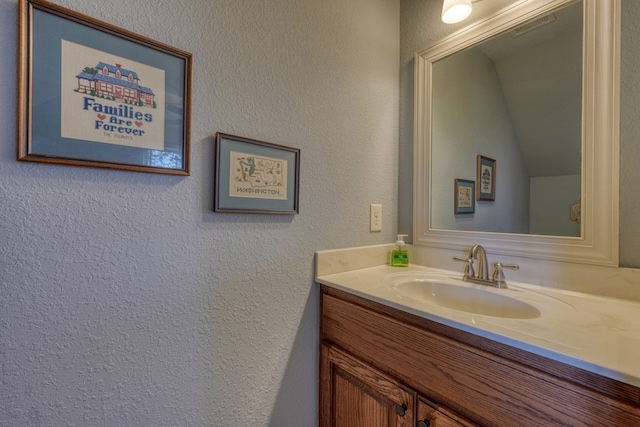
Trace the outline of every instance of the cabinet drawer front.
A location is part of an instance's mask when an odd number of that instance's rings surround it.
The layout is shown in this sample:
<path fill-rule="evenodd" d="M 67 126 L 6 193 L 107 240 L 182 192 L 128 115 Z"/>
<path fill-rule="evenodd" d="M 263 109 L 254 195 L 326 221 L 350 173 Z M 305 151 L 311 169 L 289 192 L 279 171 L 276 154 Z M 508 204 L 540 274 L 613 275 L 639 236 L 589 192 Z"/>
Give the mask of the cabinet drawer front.
<path fill-rule="evenodd" d="M 486 426 L 586 426 L 599 424 L 613 426 L 640 426 L 640 410 L 541 372 L 498 357 L 445 337 L 399 321 L 357 305 L 324 294 L 322 304 L 322 338 L 339 346 L 356 356 L 388 373 L 423 394 Z"/>
<path fill-rule="evenodd" d="M 437 407 L 440 405 L 433 405 L 420 399 L 417 406 L 417 420 L 422 421 L 422 425 L 418 422 L 418 427 L 426 426 L 431 427 L 479 427 L 479 426 L 466 420 L 461 419 L 458 415 L 445 408 Z"/>

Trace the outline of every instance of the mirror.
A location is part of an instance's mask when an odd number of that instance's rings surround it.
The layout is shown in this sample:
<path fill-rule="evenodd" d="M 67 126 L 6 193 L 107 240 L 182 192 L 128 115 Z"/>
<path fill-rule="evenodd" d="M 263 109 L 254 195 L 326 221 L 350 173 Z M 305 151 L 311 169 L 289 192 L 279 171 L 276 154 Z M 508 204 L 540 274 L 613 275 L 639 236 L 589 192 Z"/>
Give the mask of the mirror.
<path fill-rule="evenodd" d="M 581 167 L 582 50 L 582 2 L 578 1 L 434 62 L 432 66 L 431 187 L 432 200 L 440 202 L 431 204 L 431 227 L 435 229 L 464 230 L 570 236 L 580 236 L 579 211 Z M 475 181 L 476 190 L 482 190 L 483 185 L 495 184 L 495 194 L 489 197 L 477 198 L 473 215 L 453 215 L 454 194 L 451 183 L 457 178 Z M 486 178 L 481 179 L 477 173 L 477 154 L 495 160 L 495 171 L 491 180 L 491 167 L 485 169 Z"/>
<path fill-rule="evenodd" d="M 495 253 L 549 259 L 610 265 L 617 265 L 617 241 L 619 65 L 619 0 L 604 3 L 593 0 L 530 0 L 507 7 L 494 16 L 471 25 L 417 54 L 415 58 L 414 201 L 414 244 L 450 248 L 465 248 L 479 242 Z M 470 201 L 457 197 L 455 180 L 461 180 L 479 192 Z M 458 209 L 466 201 L 468 208 Z"/>

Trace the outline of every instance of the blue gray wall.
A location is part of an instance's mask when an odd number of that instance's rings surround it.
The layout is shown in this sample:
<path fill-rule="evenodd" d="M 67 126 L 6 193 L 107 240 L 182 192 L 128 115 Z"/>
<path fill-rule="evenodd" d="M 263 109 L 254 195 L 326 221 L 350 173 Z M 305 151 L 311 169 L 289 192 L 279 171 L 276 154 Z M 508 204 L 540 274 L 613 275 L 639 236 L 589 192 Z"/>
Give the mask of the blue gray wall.
<path fill-rule="evenodd" d="M 104 425 L 109 426 L 311 426 L 317 424 L 318 289 L 313 283 L 313 257 L 315 250 L 394 242 L 397 227 L 399 70 L 399 2 L 392 0 L 266 0 L 149 0 L 97 2 L 90 0 L 61 0 L 56 3 L 193 53 L 192 176 L 186 177 L 16 162 L 16 100 L 17 0 L 0 0 L 0 130 L 0 426 Z M 300 215 L 292 216 L 213 214 L 213 140 L 216 130 L 301 148 Z M 369 233 L 369 203 L 383 204 L 383 233 Z"/>
<path fill-rule="evenodd" d="M 494 63 L 479 49 L 469 49 L 439 61 L 433 65 L 432 90 L 432 152 L 437 161 L 431 164 L 432 177 L 431 188 L 431 223 L 434 229 L 457 230 L 479 230 L 491 232 L 529 233 L 529 175 Z M 499 167 L 500 175 L 510 177 L 496 185 L 495 201 L 490 202 L 476 201 L 474 215 L 454 215 L 454 179 L 474 180 L 477 186 L 481 184 L 476 176 L 478 154 L 494 159 Z"/>

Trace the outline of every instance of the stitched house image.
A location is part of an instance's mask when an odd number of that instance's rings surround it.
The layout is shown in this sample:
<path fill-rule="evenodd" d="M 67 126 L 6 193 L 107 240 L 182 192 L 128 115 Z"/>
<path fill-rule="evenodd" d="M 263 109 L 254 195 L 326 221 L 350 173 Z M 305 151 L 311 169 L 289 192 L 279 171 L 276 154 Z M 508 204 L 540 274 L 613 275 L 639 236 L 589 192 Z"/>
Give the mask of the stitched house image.
<path fill-rule="evenodd" d="M 113 65 L 100 62 L 94 67 L 85 67 L 83 71 L 76 76 L 78 83 L 76 91 L 129 104 L 157 108 L 154 99 L 155 95 L 152 89 L 140 85 L 138 74 L 134 71 L 123 68 L 121 64 Z"/>

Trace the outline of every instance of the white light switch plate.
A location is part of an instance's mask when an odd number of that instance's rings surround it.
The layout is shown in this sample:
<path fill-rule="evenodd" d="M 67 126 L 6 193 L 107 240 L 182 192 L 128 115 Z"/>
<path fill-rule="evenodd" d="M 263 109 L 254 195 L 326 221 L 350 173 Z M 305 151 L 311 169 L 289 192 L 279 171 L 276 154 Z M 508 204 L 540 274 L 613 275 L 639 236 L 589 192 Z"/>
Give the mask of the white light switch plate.
<path fill-rule="evenodd" d="M 378 232 L 382 231 L 382 204 L 370 204 L 370 232 Z"/>

